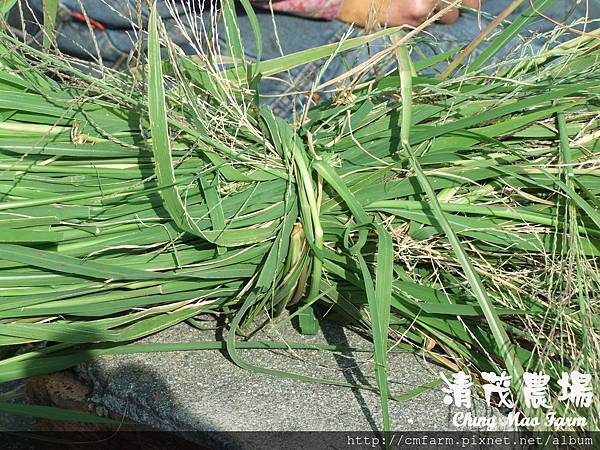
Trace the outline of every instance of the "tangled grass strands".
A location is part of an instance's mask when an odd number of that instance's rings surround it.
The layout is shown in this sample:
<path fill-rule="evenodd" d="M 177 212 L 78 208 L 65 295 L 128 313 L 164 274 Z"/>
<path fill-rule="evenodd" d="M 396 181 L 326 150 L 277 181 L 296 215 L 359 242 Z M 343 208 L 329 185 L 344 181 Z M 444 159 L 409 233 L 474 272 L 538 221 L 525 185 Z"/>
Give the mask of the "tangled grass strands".
<path fill-rule="evenodd" d="M 438 55 L 407 69 L 376 79 L 359 80 L 350 95 L 326 100 L 308 110 L 305 121 L 289 124 L 257 101 L 255 71 L 276 75 L 305 58 L 339 57 L 364 41 L 353 37 L 337 47 L 326 47 L 253 65 L 240 62 L 240 41 L 228 45 L 239 54 L 186 56 L 167 38 L 152 15 L 148 64 L 124 75 L 106 71 L 101 79 L 87 76 L 72 64 L 3 36 L 0 61 L 5 70 L 0 81 L 0 382 L 69 367 L 98 355 L 140 351 L 193 350 L 199 346 L 141 347 L 134 341 L 206 314 L 226 315 L 228 322 L 227 341 L 210 343 L 203 349 L 225 348 L 236 363 L 247 369 L 300 380 L 356 387 L 347 383 L 265 368 L 243 359 L 239 350 L 253 345 L 268 348 L 284 345 L 244 340 L 264 313 L 274 322 L 288 320 L 287 307 L 309 332 L 317 316 L 368 332 L 374 341 L 374 384 L 357 387 L 381 392 L 383 405 L 413 394 L 392 392 L 385 377 L 388 351 L 417 349 L 450 369 L 468 369 L 476 379 L 481 371 L 546 371 L 555 383 L 564 371 L 597 373 L 600 233 L 599 63 L 594 41 L 587 35 L 530 60 L 504 61 L 495 75 L 467 71 L 441 81 L 420 71 L 440 60 Z M 597 428 L 598 404 L 588 410 L 589 428 Z M 160 61 L 160 48 L 167 49 L 167 61 Z M 384 429 L 389 429 L 389 418 L 384 413 Z M 556 403 L 567 414 L 573 409 Z"/>

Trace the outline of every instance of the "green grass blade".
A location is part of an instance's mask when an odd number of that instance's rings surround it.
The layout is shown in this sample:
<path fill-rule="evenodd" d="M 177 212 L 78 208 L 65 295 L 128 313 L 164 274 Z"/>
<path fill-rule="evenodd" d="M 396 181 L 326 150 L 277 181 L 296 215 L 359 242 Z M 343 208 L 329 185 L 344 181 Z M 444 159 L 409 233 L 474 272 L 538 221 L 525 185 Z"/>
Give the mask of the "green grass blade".
<path fill-rule="evenodd" d="M 462 268 L 472 290 L 474 296 L 477 300 L 489 325 L 499 353 L 502 357 L 507 369 L 515 383 L 512 388 L 515 392 L 520 394 L 520 388 L 524 371 L 520 362 L 517 357 L 512 344 L 479 276 L 472 265 L 468 256 L 448 221 L 440 205 L 437 197 L 410 146 L 410 137 L 412 98 L 412 73 L 410 69 L 410 57 L 406 48 L 402 46 L 398 51 L 399 68 L 401 77 L 401 92 L 403 103 L 402 111 L 401 144 L 408 155 L 412 167 L 420 183 L 426 194 L 432 209 L 440 225 L 443 229 Z"/>
<path fill-rule="evenodd" d="M 377 232 L 378 239 L 377 250 L 376 278 L 374 287 L 369 269 L 360 251 L 360 239 L 352 253 L 357 257 L 362 275 L 371 318 L 375 350 L 375 372 L 381 398 L 382 411 L 384 420 L 384 431 L 390 431 L 390 423 L 388 411 L 389 387 L 387 377 L 387 339 L 391 299 L 393 266 L 392 241 L 390 234 L 379 224 L 374 223 L 347 187 L 343 181 L 323 159 L 317 159 L 313 162 L 313 166 L 322 177 L 341 197 L 353 214 L 359 228 L 372 225 Z"/>
<path fill-rule="evenodd" d="M 172 158 L 171 144 L 167 120 L 167 110 L 164 87 L 160 50 L 158 14 L 154 5 L 150 13 L 148 29 L 149 36 L 148 43 L 148 57 L 149 83 L 148 101 L 150 125 L 152 136 L 152 148 L 155 160 L 155 171 L 159 184 L 170 186 L 160 191 L 165 207 L 176 224 L 183 230 L 201 237 L 205 237 L 204 233 L 200 230 L 188 213 L 178 192 Z"/>
<path fill-rule="evenodd" d="M 173 275 L 149 272 L 140 270 L 122 267 L 114 267 L 103 263 L 99 263 L 89 260 L 86 261 L 52 252 L 44 251 L 24 246 L 8 244 L 0 244 L 0 258 L 10 261 L 18 262 L 25 265 L 42 268 L 51 271 L 79 275 L 83 277 L 87 277 L 104 280 L 147 280 L 173 278 Z"/>
<path fill-rule="evenodd" d="M 476 71 L 482 67 L 511 41 L 519 35 L 524 28 L 534 20 L 539 18 L 538 14 L 531 7 L 517 18 L 504 30 L 490 42 L 488 46 L 467 66 L 467 72 Z M 536 0 L 532 3 L 537 11 L 543 11 L 553 4 L 557 0 Z"/>
<path fill-rule="evenodd" d="M 58 9 L 58 0 L 42 0 L 43 8 L 43 25 L 44 29 L 43 44 L 45 48 L 49 48 L 54 41 L 54 34 Z"/>
<path fill-rule="evenodd" d="M 323 58 L 330 56 L 335 53 L 346 51 L 363 46 L 375 40 L 397 33 L 398 28 L 389 28 L 363 36 L 348 39 L 341 43 L 334 43 L 290 54 L 260 62 L 260 72 L 263 77 L 275 75 Z M 244 73 L 245 68 L 240 67 L 228 70 L 227 75 L 230 78 L 241 77 Z M 252 68 L 253 74 L 258 72 L 256 68 Z"/>
<path fill-rule="evenodd" d="M 0 15 L 5 16 L 7 16 L 10 11 L 14 6 L 18 0 L 0 0 Z"/>
<path fill-rule="evenodd" d="M 0 403 L 0 412 L 13 415 L 39 418 L 43 419 L 89 423 L 104 424 L 110 424 L 114 425 L 121 424 L 124 422 L 106 418 L 87 414 L 75 411 L 59 408 L 47 406 L 19 404 L 11 403 Z"/>

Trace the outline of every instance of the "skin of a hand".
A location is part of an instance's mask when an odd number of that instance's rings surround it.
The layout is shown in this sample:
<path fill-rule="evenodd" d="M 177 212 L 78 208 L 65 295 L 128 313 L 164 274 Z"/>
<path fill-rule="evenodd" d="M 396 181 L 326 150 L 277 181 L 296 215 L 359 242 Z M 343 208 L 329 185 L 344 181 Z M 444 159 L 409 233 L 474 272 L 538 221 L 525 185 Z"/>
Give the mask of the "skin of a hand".
<path fill-rule="evenodd" d="M 355 24 L 362 27 L 368 27 L 373 25 L 398 26 L 404 25 L 417 26 L 423 23 L 437 11 L 443 9 L 455 0 L 343 0 L 337 19 L 342 21 Z M 459 18 L 459 8 L 453 8 L 438 21 L 449 25 Z M 478 8 L 483 0 L 462 0 L 462 6 L 470 8 Z"/>

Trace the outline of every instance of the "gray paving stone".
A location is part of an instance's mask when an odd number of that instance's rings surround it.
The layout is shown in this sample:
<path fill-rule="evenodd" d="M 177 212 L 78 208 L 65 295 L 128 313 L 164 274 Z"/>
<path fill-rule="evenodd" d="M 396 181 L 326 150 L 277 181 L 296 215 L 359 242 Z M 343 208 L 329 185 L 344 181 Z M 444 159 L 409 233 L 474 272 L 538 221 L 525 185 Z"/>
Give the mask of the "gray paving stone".
<path fill-rule="evenodd" d="M 380 430 L 382 422 L 381 411 L 378 395 L 372 392 L 278 378 L 241 369 L 221 351 L 192 351 L 182 352 L 102 356 L 77 368 L 81 376 L 93 385 L 92 400 L 100 406 L 97 413 L 103 413 L 102 408 L 126 415 L 135 420 L 162 430 L 253 431 L 311 431 Z M 242 357 L 256 365 L 338 380 L 374 385 L 372 357 L 371 353 L 344 355 L 318 351 L 240 350 Z M 389 403 L 393 430 L 453 430 L 452 416 L 458 410 L 443 403 L 444 394 L 439 386 L 407 401 Z M 392 393 L 402 394 L 438 378 L 441 368 L 412 353 L 394 353 L 389 357 L 389 375 Z M 326 323 L 317 336 L 302 336 L 290 326 L 277 331 L 267 329 L 254 339 L 286 340 L 290 342 L 317 342 L 342 344 L 369 349 L 370 343 L 354 332 Z M 143 340 L 147 343 L 195 342 L 215 339 L 214 332 L 199 331 L 186 325 L 180 325 Z M 475 398 L 471 414 L 496 418 L 496 429 L 505 429 L 503 415 Z M 479 428 L 467 427 L 471 431 Z"/>

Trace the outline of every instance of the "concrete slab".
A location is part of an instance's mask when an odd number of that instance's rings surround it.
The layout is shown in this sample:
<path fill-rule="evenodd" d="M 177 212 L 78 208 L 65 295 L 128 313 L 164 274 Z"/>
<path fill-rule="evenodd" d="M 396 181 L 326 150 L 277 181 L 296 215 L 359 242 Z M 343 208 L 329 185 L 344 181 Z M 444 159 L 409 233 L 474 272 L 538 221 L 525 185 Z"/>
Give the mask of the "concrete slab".
<path fill-rule="evenodd" d="M 102 408 L 125 415 L 136 421 L 161 430 L 240 431 L 336 431 L 358 430 L 372 431 L 381 429 L 382 420 L 379 396 L 372 392 L 278 378 L 241 369 L 230 361 L 224 353 L 219 351 L 182 352 L 104 356 L 80 366 L 77 372 L 93 386 L 91 400 L 100 406 L 95 413 L 103 413 Z M 240 350 L 243 357 L 257 365 L 348 382 L 375 385 L 371 353 L 341 354 L 302 350 Z M 458 410 L 443 403 L 444 394 L 439 386 L 407 401 L 389 403 L 393 430 L 453 430 L 452 415 Z M 439 378 L 440 368 L 411 353 L 395 353 L 390 356 L 389 373 L 392 393 L 399 395 Z M 290 342 L 317 342 L 370 348 L 370 343 L 359 335 L 330 323 L 323 323 L 323 331 L 314 336 L 301 336 L 291 325 L 274 332 L 269 326 L 254 339 L 284 340 Z M 215 339 L 215 332 L 200 331 L 185 325 L 180 325 L 143 340 L 147 343 L 169 342 L 195 342 Z M 496 417 L 496 429 L 506 429 L 502 414 L 475 398 L 471 414 L 478 416 Z M 478 430 L 469 426 L 463 430 Z"/>

